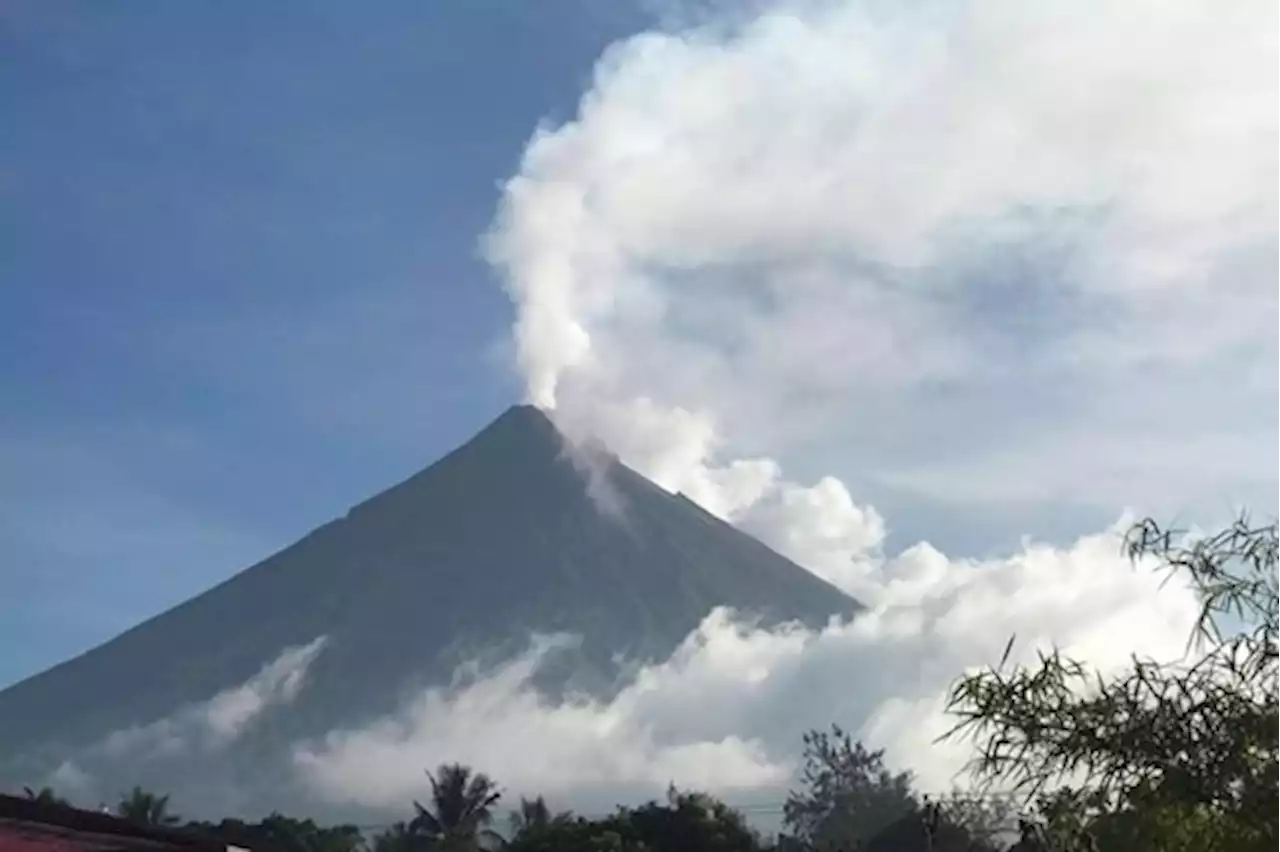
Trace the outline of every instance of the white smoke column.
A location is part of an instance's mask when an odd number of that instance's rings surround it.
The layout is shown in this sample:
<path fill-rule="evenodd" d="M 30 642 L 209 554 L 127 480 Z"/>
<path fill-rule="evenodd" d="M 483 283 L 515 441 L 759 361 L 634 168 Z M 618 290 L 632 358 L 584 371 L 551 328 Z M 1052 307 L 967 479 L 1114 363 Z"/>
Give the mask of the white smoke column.
<path fill-rule="evenodd" d="M 947 683 L 968 667 L 992 663 L 1012 632 L 1024 654 L 1055 642 L 1105 669 L 1125 665 L 1130 651 L 1176 657 L 1195 612 L 1192 595 L 1176 584 L 1161 590 L 1123 565 L 1114 535 L 1086 536 L 1065 551 L 1031 543 L 1007 559 L 953 559 L 923 542 L 895 556 L 884 553 L 885 521 L 832 473 L 992 512 L 1029 503 L 1178 511 L 1197 498 L 1221 513 L 1242 484 L 1273 501 L 1276 485 L 1277 14 L 1274 2 L 1077 1 L 766 3 L 761 13 L 635 36 L 606 51 L 573 121 L 534 134 L 485 244 L 516 306 L 515 349 L 529 397 L 574 438 L 596 437 L 663 487 L 686 494 L 870 605 L 867 616 L 816 635 L 748 631 L 714 618 L 674 660 L 650 670 L 615 703 L 577 708 L 583 726 L 552 737 L 537 705 L 522 705 L 538 765 L 570 765 L 583 754 L 627 756 L 612 778 L 639 780 L 645 758 L 611 740 L 611 732 L 647 731 L 648 757 L 663 765 L 666 749 L 742 736 L 745 746 L 706 753 L 718 782 L 769 771 L 793 755 L 800 730 L 839 720 L 921 774 L 926 784 L 945 787 L 965 754 L 936 747 Z M 362 744 L 425 758 L 439 750 L 427 732 L 451 725 L 450 704 L 437 702 L 365 738 L 355 732 L 310 755 L 330 778 L 363 776 Z M 478 751 L 495 773 L 537 778 L 515 759 Z M 785 476 L 780 458 L 807 470 L 804 483 Z"/>
<path fill-rule="evenodd" d="M 849 563 L 873 558 L 885 532 L 881 518 L 832 477 L 811 487 L 786 480 L 776 459 L 841 431 L 871 476 L 965 501 L 966 488 L 998 500 L 1037 496 L 1100 501 L 1111 511 L 1169 493 L 1221 495 L 1274 455 L 1274 423 L 1261 418 L 1275 397 L 1276 9 L 1272 2 L 988 2 L 803 2 L 774 4 L 747 21 L 713 21 L 680 31 L 645 33 L 614 45 L 602 56 L 574 121 L 538 130 L 510 182 L 485 247 L 517 306 L 515 348 L 531 401 L 550 410 L 570 434 L 597 436 L 645 474 L 760 535 L 814 570 L 863 595 L 875 595 L 875 572 Z M 1144 434 L 1153 451 L 1133 454 L 1134 434 Z M 1248 415 L 1222 424 L 1221 404 Z"/>

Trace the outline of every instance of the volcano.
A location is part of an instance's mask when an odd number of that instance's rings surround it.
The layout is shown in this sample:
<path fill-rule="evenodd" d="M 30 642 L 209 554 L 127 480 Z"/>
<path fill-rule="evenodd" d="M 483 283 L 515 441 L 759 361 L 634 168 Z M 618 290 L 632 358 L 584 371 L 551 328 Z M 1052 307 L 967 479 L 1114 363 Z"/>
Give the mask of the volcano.
<path fill-rule="evenodd" d="M 475 437 L 437 462 L 231 579 L 87 652 L 0 692 L 0 784 L 36 784 L 63 761 L 177 714 L 256 677 L 286 649 L 310 656 L 304 682 L 277 681 L 272 689 L 290 691 L 288 704 L 257 715 L 251 725 L 229 727 L 237 741 L 217 759 L 227 766 L 283 748 L 287 743 L 380 717 L 423 686 L 449 684 L 464 662 L 495 663 L 519 653 L 535 634 L 568 634 L 579 640 L 538 673 L 538 686 L 549 694 L 568 689 L 600 695 L 617 688 L 628 664 L 667 658 L 713 608 L 724 605 L 768 623 L 797 620 L 813 626 L 858 610 L 858 602 L 682 496 L 669 493 L 605 453 L 584 466 L 543 411 L 520 405 L 508 410 Z M 234 694 L 222 707 L 233 722 L 239 718 Z M 610 496 L 604 508 L 598 494 L 602 485 Z"/>

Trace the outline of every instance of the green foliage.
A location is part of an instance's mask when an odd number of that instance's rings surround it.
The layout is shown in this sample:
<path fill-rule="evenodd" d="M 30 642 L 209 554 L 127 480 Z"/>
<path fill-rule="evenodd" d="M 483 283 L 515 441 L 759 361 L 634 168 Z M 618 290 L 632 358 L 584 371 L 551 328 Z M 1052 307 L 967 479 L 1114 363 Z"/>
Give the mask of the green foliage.
<path fill-rule="evenodd" d="M 935 852 L 990 852 L 1003 849 L 1006 844 L 1005 835 L 1015 820 L 1014 805 L 1008 798 L 976 795 L 957 790 L 933 802 L 924 801 L 925 813 L 932 812 L 930 823 L 932 828 L 931 849 Z"/>
<path fill-rule="evenodd" d="M 50 804 L 64 806 L 70 805 L 66 799 L 56 795 L 52 788 L 46 786 L 34 791 L 31 787 L 24 787 L 23 790 L 24 795 L 27 799 L 44 804 Z"/>
<path fill-rule="evenodd" d="M 440 765 L 436 774 L 426 773 L 433 789 L 429 807 L 413 802 L 417 814 L 408 826 L 410 833 L 423 837 L 430 841 L 430 848 L 450 852 L 468 852 L 500 843 L 502 839 L 490 829 L 493 819 L 493 808 L 502 796 L 496 784 L 487 776 L 459 763 Z"/>
<path fill-rule="evenodd" d="M 169 795 L 159 796 L 146 791 L 136 785 L 129 793 L 123 795 L 116 809 L 118 815 L 136 824 L 162 827 L 178 825 L 181 819 L 168 811 Z"/>
<path fill-rule="evenodd" d="M 884 766 L 883 751 L 869 751 L 836 725 L 828 732 L 810 731 L 803 736 L 802 790 L 791 792 L 784 806 L 784 823 L 795 838 L 815 849 L 851 849 L 880 833 L 897 820 L 918 810 L 909 773 L 892 773 Z"/>
<path fill-rule="evenodd" d="M 358 827 L 349 825 L 326 827 L 320 826 L 310 819 L 300 820 L 274 813 L 257 823 L 248 823 L 233 819 L 225 819 L 218 823 L 200 822 L 189 822 L 186 827 L 203 835 L 217 838 L 229 844 L 251 849 L 265 848 L 282 852 L 355 852 L 363 847 L 363 839 Z"/>
<path fill-rule="evenodd" d="M 740 814 L 712 797 L 697 793 L 682 793 L 672 788 L 665 803 L 652 802 L 637 808 L 621 808 L 614 814 L 601 820 L 589 820 L 564 814 L 537 824 L 528 824 L 513 839 L 508 848 L 509 852 L 677 852 L 681 850 L 698 850 L 702 852 L 763 852 L 760 837 L 748 827 Z"/>
<path fill-rule="evenodd" d="M 883 751 L 871 751 L 837 726 L 830 733 L 813 731 L 804 736 L 803 790 L 791 792 L 784 807 L 784 823 L 791 834 L 779 839 L 778 849 L 859 852 L 992 852 L 1000 848 L 997 835 L 1008 808 L 956 793 L 933 802 L 915 793 L 909 773 L 893 773 L 884 764 Z"/>
<path fill-rule="evenodd" d="M 699 849 L 708 852 L 753 852 L 760 849 L 760 838 L 746 824 L 741 814 L 715 798 L 704 794 L 679 792 L 673 787 L 669 790 L 666 804 L 651 802 L 639 808 L 620 811 L 617 817 L 620 831 L 624 828 L 635 841 L 652 850 Z"/>
<path fill-rule="evenodd" d="M 959 719 L 949 736 L 973 736 L 981 750 L 970 768 L 981 785 L 1009 784 L 1035 801 L 1055 847 L 1130 850 L 1259 850 L 1277 846 L 1277 526 L 1254 527 L 1243 517 L 1224 531 L 1192 539 L 1147 520 L 1136 524 L 1125 539 L 1130 558 L 1155 558 L 1165 571 L 1187 577 L 1200 596 L 1201 613 L 1185 659 L 1171 662 L 1135 658 L 1127 674 L 1108 680 L 1056 651 L 1042 654 L 1032 667 L 1006 667 L 1008 649 L 1000 666 L 962 678 L 952 689 L 949 708 Z M 1037 795 L 1061 782 L 1074 782 L 1079 788 L 1049 796 Z M 1024 838 L 1023 847 L 1031 850 L 1037 840 Z"/>
<path fill-rule="evenodd" d="M 392 825 L 387 829 L 374 837 L 370 849 L 374 852 L 412 852 L 426 845 L 422 837 L 413 833 L 406 822 L 400 821 Z"/>
<path fill-rule="evenodd" d="M 767 845 L 739 812 L 712 796 L 670 788 L 664 802 L 653 801 L 638 807 L 620 807 L 606 818 L 588 819 L 566 812 L 553 812 L 542 797 L 521 799 L 519 810 L 512 814 L 513 833 L 509 843 L 488 828 L 500 793 L 490 777 L 455 763 L 429 774 L 433 793 L 428 807 L 415 802 L 416 818 L 395 823 L 367 840 L 356 825 L 321 826 L 309 819 L 297 819 L 274 813 L 258 822 L 230 819 L 186 822 L 183 829 L 236 846 L 278 852 L 446 852 L 503 849 L 507 852 L 810 852 L 815 848 L 799 838 L 785 837 Z M 934 802 L 916 802 L 903 774 L 894 775 L 883 768 L 880 753 L 866 751 L 836 728 L 833 735 L 815 733 L 805 739 L 815 759 L 847 773 L 851 767 L 857 778 L 826 779 L 821 768 L 814 766 L 813 783 L 823 791 L 861 790 L 860 803 L 895 801 L 909 804 L 906 812 L 891 816 L 877 834 L 845 846 L 842 841 L 822 848 L 864 852 L 993 852 L 994 847 L 979 842 L 979 827 L 992 820 L 980 802 L 969 802 L 957 795 Z M 167 811 L 169 799 L 135 787 L 117 809 L 140 823 L 173 826 L 179 821 Z M 52 792 L 25 790 L 28 798 L 50 797 Z M 870 793 L 860 788 L 868 786 L 881 788 Z"/>
<path fill-rule="evenodd" d="M 512 836 L 518 836 L 522 833 L 546 827 L 556 823 L 567 823 L 573 820 L 573 813 L 566 811 L 557 813 L 553 815 L 543 796 L 538 796 L 533 799 L 521 798 L 519 809 L 511 814 L 509 820 Z"/>
<path fill-rule="evenodd" d="M 629 832 L 619 831 L 614 819 L 596 820 L 571 817 L 567 819 L 527 828 L 518 833 L 507 847 L 508 852 L 654 852 L 630 837 Z"/>

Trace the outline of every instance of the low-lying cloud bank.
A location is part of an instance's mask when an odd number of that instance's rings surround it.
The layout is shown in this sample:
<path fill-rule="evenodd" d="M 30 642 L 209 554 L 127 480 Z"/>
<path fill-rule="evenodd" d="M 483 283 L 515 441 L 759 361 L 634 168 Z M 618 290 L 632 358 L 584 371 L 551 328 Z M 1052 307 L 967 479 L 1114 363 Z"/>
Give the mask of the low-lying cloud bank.
<path fill-rule="evenodd" d="M 109 757 L 146 757 L 178 755 L 194 751 L 213 751 L 226 747 L 236 740 L 269 708 L 287 705 L 295 699 L 304 684 L 308 668 L 325 646 L 328 638 L 321 636 L 304 645 L 286 648 L 275 658 L 265 663 L 259 672 L 244 682 L 221 691 L 207 701 L 185 707 L 166 717 L 147 724 L 115 732 L 108 736 L 98 748 Z"/>
<path fill-rule="evenodd" d="M 494 775 L 513 793 L 545 793 L 558 803 L 590 808 L 662 794 L 668 783 L 718 792 L 731 800 L 779 800 L 790 782 L 803 731 L 837 722 L 887 750 L 891 762 L 914 770 L 927 790 L 949 790 L 969 752 L 963 743 L 934 744 L 947 723 L 941 707 L 948 685 L 967 668 L 996 662 L 1009 636 L 1017 633 L 1016 659 L 1054 643 L 1106 670 L 1126 664 L 1132 652 L 1171 658 L 1180 655 L 1197 608 L 1188 588 L 1121 558 L 1116 531 L 1083 538 L 1065 550 L 1031 544 L 1010 558 L 982 562 L 953 560 L 922 543 L 877 568 L 885 590 L 880 604 L 854 621 L 813 631 L 797 627 L 769 631 L 734 619 L 732 612 L 715 611 L 669 660 L 644 670 L 611 702 L 585 698 L 557 705 L 537 696 L 528 681 L 539 664 L 557 651 L 557 639 L 540 639 L 525 653 L 462 691 L 427 690 L 393 716 L 356 730 L 335 731 L 321 741 L 298 744 L 293 760 L 303 782 L 324 799 L 399 812 L 423 790 L 423 770 L 444 761 L 461 761 Z"/>
<path fill-rule="evenodd" d="M 231 685 L 205 700 L 186 705 L 159 719 L 112 732 L 97 743 L 68 756 L 44 780 L 57 791 L 83 804 L 120 794 L 116 786 L 103 786 L 101 778 L 125 779 L 129 785 L 145 782 L 159 768 L 186 767 L 180 774 L 197 780 L 210 772 L 209 760 L 216 758 L 262 720 L 269 711 L 285 709 L 297 699 L 305 685 L 309 669 L 328 643 L 327 636 L 320 636 L 303 645 L 287 647 L 243 683 Z M 191 760 L 199 761 L 202 771 L 193 773 Z"/>
<path fill-rule="evenodd" d="M 252 774 L 280 786 L 255 792 L 253 777 L 226 788 L 245 756 L 229 756 L 228 749 L 268 712 L 286 715 L 305 694 L 307 671 L 329 641 L 325 636 L 283 651 L 250 679 L 154 722 L 118 732 L 61 764 L 47 780 L 63 793 L 88 802 L 114 797 L 120 779 L 167 784 L 181 806 L 261 809 L 284 792 L 295 803 L 307 800 L 400 816 L 424 791 L 424 769 L 459 760 L 496 776 L 510 794 L 545 794 L 556 804 L 593 812 L 662 794 L 668 784 L 713 791 L 734 802 L 778 802 L 792 783 L 802 732 L 839 723 L 875 747 L 884 747 L 892 764 L 913 770 L 926 790 L 948 790 L 971 752 L 964 742 L 934 742 L 949 725 L 942 709 L 947 688 L 965 670 L 997 661 L 1009 636 L 1016 634 L 1015 661 L 1054 644 L 1106 671 L 1127 664 L 1131 652 L 1170 659 L 1180 655 L 1197 612 L 1196 599 L 1178 577 L 1171 583 L 1148 564 L 1131 565 L 1122 555 L 1118 527 L 1059 548 L 1030 543 L 1009 557 L 981 561 L 950 558 L 924 543 L 889 559 L 865 557 L 857 569 L 864 588 L 875 586 L 874 605 L 855 620 L 813 631 L 799 626 L 765 629 L 726 610 L 713 611 L 668 660 L 644 667 L 611 701 L 582 697 L 557 703 L 537 693 L 531 682 L 537 667 L 576 640 L 563 636 L 534 637 L 527 652 L 464 683 L 424 690 L 393 714 L 369 724 L 294 743 L 281 765 L 257 766 Z M 190 784 L 173 788 L 174 768 L 202 766 Z"/>

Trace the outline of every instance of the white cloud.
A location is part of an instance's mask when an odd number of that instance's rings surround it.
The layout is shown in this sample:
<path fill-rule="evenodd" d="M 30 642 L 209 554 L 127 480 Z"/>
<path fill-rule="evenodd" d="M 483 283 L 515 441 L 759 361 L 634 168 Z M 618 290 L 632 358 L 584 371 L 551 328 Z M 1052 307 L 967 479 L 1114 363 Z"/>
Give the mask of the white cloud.
<path fill-rule="evenodd" d="M 46 786 L 50 787 L 59 795 L 64 796 L 71 800 L 79 799 L 96 788 L 96 782 L 93 776 L 87 772 L 74 761 L 70 760 L 64 760 L 49 774 Z"/>
<path fill-rule="evenodd" d="M 1060 447 L 1071 454 L 1051 480 L 1051 499 L 1162 511 L 1274 496 L 1276 391 L 1277 59 L 1274 3 L 1124 3 L 783 2 L 733 21 L 637 36 L 608 49 L 573 122 L 541 129 L 529 144 L 485 246 L 519 309 L 513 337 L 531 400 L 555 408 L 562 426 L 601 438 L 636 467 L 729 518 L 747 508 L 765 480 L 787 490 L 776 459 L 826 465 L 943 500 L 986 499 L 1032 488 Z M 1119 453 L 1141 434 L 1160 452 Z M 1268 471 L 1265 483 L 1238 474 L 1248 466 Z"/>
<path fill-rule="evenodd" d="M 161 719 L 115 732 L 107 736 L 90 754 L 100 753 L 114 759 L 124 758 L 143 759 L 183 754 L 193 750 L 210 751 L 221 749 L 238 739 L 268 708 L 290 704 L 302 688 L 309 667 L 325 646 L 328 638 L 321 636 L 304 645 L 286 648 L 244 683 L 222 690 L 206 701 L 186 706 Z"/>
<path fill-rule="evenodd" d="M 429 691 L 394 717 L 298 746 L 295 765 L 314 790 L 330 798 L 399 809 L 422 789 L 422 768 L 457 759 L 490 772 L 518 792 L 654 794 L 671 781 L 715 790 L 777 789 L 790 772 L 802 730 L 841 721 L 919 773 L 926 788 L 947 787 L 966 750 L 935 745 L 946 686 L 967 667 L 993 662 L 1014 632 L 1022 655 L 1053 642 L 1107 670 L 1135 653 L 1180 654 L 1196 608 L 1189 590 L 1124 564 L 1114 533 L 1083 537 L 1066 549 L 1029 543 L 1011 558 L 952 559 L 925 542 L 887 557 L 885 519 L 844 483 L 905 488 L 925 497 L 978 505 L 1017 500 L 1159 511 L 1275 492 L 1277 136 L 1275 4 L 1043 2 L 794 2 L 619 42 L 602 57 L 574 120 L 533 136 L 485 245 L 518 310 L 513 342 L 529 395 L 575 440 L 599 439 L 660 485 L 689 496 L 871 604 L 865 617 L 820 631 L 751 629 L 715 613 L 670 661 L 646 669 L 613 700 L 550 704 L 531 693 L 528 677 L 554 646 L 545 644 L 461 692 Z"/>
<path fill-rule="evenodd" d="M 234 740 L 269 706 L 291 704 L 304 684 L 308 668 L 323 648 L 327 639 L 321 636 L 304 645 L 286 649 L 252 678 L 239 686 L 219 693 L 202 707 L 197 716 L 208 729 L 213 746 L 222 746 Z"/>
<path fill-rule="evenodd" d="M 398 811 L 422 791 L 423 770 L 454 759 L 496 774 L 508 788 L 558 795 L 595 789 L 615 792 L 660 790 L 674 777 L 707 789 L 727 789 L 775 783 L 785 778 L 785 771 L 769 764 L 757 747 L 728 732 L 717 738 L 678 742 L 657 742 L 645 719 L 630 706 L 648 690 L 642 685 L 634 686 L 609 705 L 588 699 L 552 705 L 540 697 L 528 681 L 539 665 L 557 646 L 543 639 L 526 654 L 458 692 L 429 689 L 398 715 L 363 729 L 332 732 L 324 742 L 300 745 L 295 760 L 305 780 L 324 797 Z"/>
<path fill-rule="evenodd" d="M 821 576 L 865 603 L 875 603 L 879 580 L 875 576 L 883 567 L 869 558 L 882 543 L 885 532 L 884 522 L 874 507 L 856 505 L 844 484 L 832 477 L 824 477 L 810 488 L 782 482 L 765 492 L 760 499 L 738 514 L 737 520 L 740 526 L 791 559 Z"/>
<path fill-rule="evenodd" d="M 513 794 L 545 793 L 560 803 L 607 809 L 614 801 L 659 795 L 668 783 L 716 791 L 735 801 L 753 795 L 779 799 L 791 778 L 803 730 L 839 722 L 886 749 L 893 763 L 915 769 L 925 790 L 947 790 L 968 752 L 961 744 L 935 745 L 933 739 L 947 727 L 940 707 L 949 683 L 968 667 L 996 662 L 1009 635 L 1018 634 L 1018 659 L 1053 642 L 1107 670 L 1126 664 L 1132 651 L 1170 658 L 1179 655 L 1196 614 L 1195 598 L 1178 582 L 1162 586 L 1163 574 L 1127 565 L 1114 532 L 1083 538 L 1066 550 L 1031 544 L 1009 558 L 984 562 L 953 560 L 923 544 L 879 566 L 884 585 L 880 604 L 859 620 L 813 632 L 799 627 L 768 630 L 737 622 L 726 611 L 713 612 L 668 662 L 647 667 L 611 701 L 581 699 L 557 705 L 539 697 L 529 684 L 530 674 L 558 647 L 554 640 L 540 640 L 529 652 L 459 691 L 428 690 L 397 714 L 361 729 L 333 732 L 325 740 L 299 744 L 294 761 L 303 780 L 322 797 L 400 812 L 423 789 L 422 769 L 455 759 L 490 773 Z"/>

